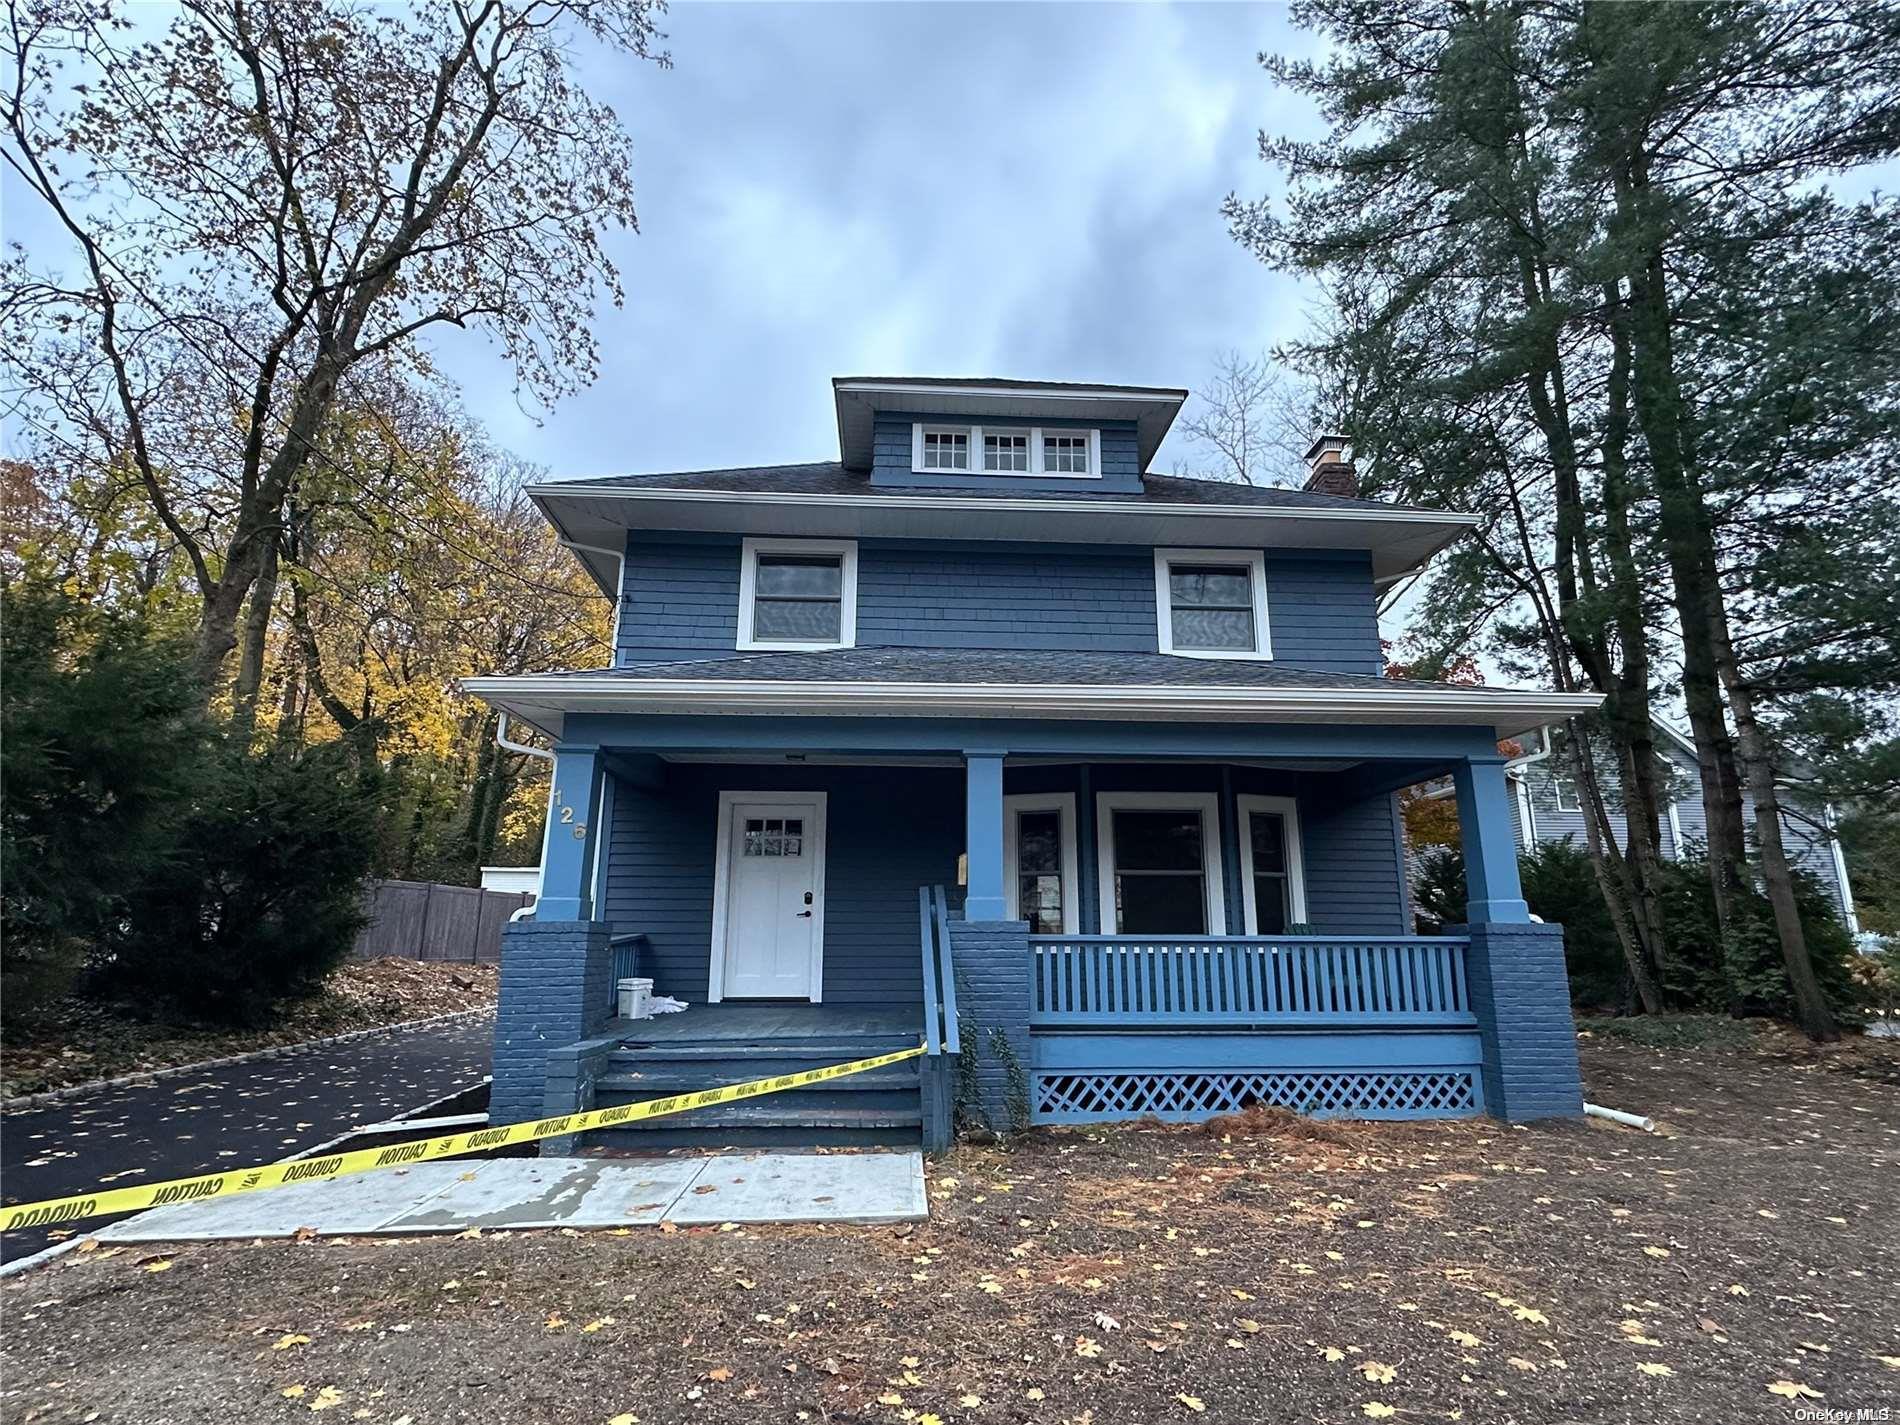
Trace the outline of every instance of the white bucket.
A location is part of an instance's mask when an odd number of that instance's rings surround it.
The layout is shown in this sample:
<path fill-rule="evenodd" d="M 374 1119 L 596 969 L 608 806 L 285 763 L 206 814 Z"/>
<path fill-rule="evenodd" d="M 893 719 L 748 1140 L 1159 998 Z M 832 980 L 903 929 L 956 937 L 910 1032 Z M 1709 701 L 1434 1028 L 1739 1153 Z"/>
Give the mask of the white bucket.
<path fill-rule="evenodd" d="M 651 1016 L 651 1004 L 654 981 L 649 976 L 618 979 L 617 988 L 619 1017 L 627 1019 L 643 1019 Z"/>

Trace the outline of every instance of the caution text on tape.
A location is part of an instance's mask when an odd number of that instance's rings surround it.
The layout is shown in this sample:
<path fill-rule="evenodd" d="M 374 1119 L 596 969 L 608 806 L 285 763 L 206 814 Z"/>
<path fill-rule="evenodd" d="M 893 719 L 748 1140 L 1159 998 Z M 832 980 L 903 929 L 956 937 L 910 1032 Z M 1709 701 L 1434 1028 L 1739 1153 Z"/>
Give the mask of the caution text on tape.
<path fill-rule="evenodd" d="M 767 1095 L 864 1072 L 921 1056 L 927 1051 L 920 1046 L 831 1066 L 702 1091 L 402 1143 L 132 1187 L 106 1190 L 0 1208 L 0 1231 L 60 1225 L 99 1216 L 210 1199 L 484 1151 L 560 1137 Z"/>

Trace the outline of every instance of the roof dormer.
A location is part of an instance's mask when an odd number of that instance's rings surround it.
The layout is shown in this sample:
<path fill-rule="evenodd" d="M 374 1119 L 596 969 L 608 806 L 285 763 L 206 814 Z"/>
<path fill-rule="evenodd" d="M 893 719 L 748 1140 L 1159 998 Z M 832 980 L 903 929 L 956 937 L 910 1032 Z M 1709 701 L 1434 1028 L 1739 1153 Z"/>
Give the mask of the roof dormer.
<path fill-rule="evenodd" d="M 1186 390 L 991 379 L 916 378 L 835 378 L 834 385 L 842 462 L 847 469 L 868 471 L 873 487 L 938 489 L 1068 491 L 1079 494 L 1139 492 L 1143 474 L 1187 396 Z"/>

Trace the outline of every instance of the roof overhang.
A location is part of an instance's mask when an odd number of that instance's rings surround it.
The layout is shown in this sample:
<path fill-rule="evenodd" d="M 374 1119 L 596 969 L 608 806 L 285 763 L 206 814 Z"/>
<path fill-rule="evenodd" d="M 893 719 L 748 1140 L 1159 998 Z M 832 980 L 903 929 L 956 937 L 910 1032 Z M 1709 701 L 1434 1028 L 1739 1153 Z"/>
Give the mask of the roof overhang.
<path fill-rule="evenodd" d="M 561 482 L 532 485 L 527 492 L 565 540 L 574 545 L 603 591 L 613 594 L 619 580 L 615 556 L 597 550 L 621 548 L 627 530 L 727 532 L 785 537 L 956 539 L 1194 547 L 1369 550 L 1376 583 L 1386 585 L 1418 567 L 1481 520 L 1477 515 L 1376 507 L 1285 508 L 1159 501 L 985 496 L 930 492 L 811 494 L 693 490 Z"/>
<path fill-rule="evenodd" d="M 1051 416 L 1081 420 L 1135 422 L 1141 469 L 1147 469 L 1189 393 L 1185 389 L 1057 383 L 990 379 L 839 377 L 833 379 L 841 460 L 848 469 L 862 470 L 871 467 L 874 416 L 879 412 L 941 416 L 994 417 L 1020 423 Z"/>
<path fill-rule="evenodd" d="M 631 678 L 605 673 L 476 677 L 462 680 L 463 689 L 559 740 L 569 714 L 663 714 L 697 716 L 841 716 L 1266 723 L 1339 723 L 1489 727 L 1499 739 L 1597 707 L 1601 695 L 1500 689 L 1439 688 L 1356 690 L 1149 685 L 920 683 L 665 678 Z"/>

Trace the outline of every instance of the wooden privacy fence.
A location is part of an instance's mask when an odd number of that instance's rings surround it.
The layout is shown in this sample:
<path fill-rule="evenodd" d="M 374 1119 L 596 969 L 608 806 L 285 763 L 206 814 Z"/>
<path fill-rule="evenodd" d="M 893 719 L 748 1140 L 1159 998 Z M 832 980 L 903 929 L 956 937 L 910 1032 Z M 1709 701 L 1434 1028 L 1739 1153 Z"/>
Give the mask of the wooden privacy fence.
<path fill-rule="evenodd" d="M 480 888 L 396 880 L 370 882 L 365 893 L 369 922 L 358 936 L 352 952 L 358 958 L 393 956 L 427 961 L 500 962 L 502 931 L 516 910 L 533 902 L 533 895 L 485 890 Z"/>

